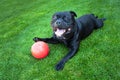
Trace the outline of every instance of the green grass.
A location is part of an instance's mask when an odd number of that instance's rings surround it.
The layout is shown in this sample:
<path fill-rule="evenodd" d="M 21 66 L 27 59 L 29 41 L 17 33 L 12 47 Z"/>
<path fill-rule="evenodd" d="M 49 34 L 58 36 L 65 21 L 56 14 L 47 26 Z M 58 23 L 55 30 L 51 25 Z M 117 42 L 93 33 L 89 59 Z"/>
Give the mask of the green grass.
<path fill-rule="evenodd" d="M 0 3 L 0 80 L 120 80 L 120 9 L 119 11 L 120 1 L 118 0 L 11 0 L 1 0 Z M 63 70 L 61 71 L 56 71 L 54 68 L 55 64 L 68 52 L 68 50 L 65 46 L 61 44 L 57 44 L 55 45 L 49 44 L 50 49 L 50 53 L 49 56 L 42 60 L 38 60 L 32 57 L 30 50 L 31 46 L 34 42 L 31 40 L 36 36 L 43 38 L 46 37 L 51 37 L 52 33 L 52 29 L 50 27 L 50 23 L 52 14 L 58 11 L 67 11 L 71 10 L 75 11 L 79 17 L 80 16 L 89 13 L 93 13 L 97 15 L 102 18 L 103 17 L 107 18 L 107 19 L 103 28 L 95 31 L 94 30 L 93 34 L 83 41 L 82 41 L 80 46 L 79 51 L 72 59 L 67 62 Z"/>

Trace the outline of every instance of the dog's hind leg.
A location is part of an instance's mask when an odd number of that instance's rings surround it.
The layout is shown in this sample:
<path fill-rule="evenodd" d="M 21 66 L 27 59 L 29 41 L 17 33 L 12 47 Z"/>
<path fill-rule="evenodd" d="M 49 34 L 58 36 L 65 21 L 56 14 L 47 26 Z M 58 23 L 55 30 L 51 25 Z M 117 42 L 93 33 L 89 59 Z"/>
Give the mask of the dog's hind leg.
<path fill-rule="evenodd" d="M 107 18 L 103 18 L 99 19 L 96 19 L 95 22 L 96 26 L 95 24 L 95 29 L 97 29 L 103 27 L 104 23 L 104 22 L 106 19 Z"/>
<path fill-rule="evenodd" d="M 97 18 L 99 17 L 94 15 L 94 14 L 90 14 L 96 18 Z"/>

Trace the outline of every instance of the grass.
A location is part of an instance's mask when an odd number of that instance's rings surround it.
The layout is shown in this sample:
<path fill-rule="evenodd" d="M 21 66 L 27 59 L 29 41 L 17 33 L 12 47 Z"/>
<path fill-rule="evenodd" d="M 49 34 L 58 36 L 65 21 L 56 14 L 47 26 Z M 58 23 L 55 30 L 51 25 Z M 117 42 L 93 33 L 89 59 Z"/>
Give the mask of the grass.
<path fill-rule="evenodd" d="M 118 0 L 50 0 L 52 1 L 44 0 L 3 0 L 1 1 L 0 2 L 0 80 L 120 80 L 120 15 L 119 17 L 120 11 L 119 12 L 120 1 Z M 65 46 L 61 44 L 57 44 L 55 45 L 49 44 L 50 49 L 50 53 L 48 57 L 42 60 L 38 60 L 32 57 L 31 54 L 30 50 L 31 46 L 34 42 L 32 40 L 35 36 L 42 37 L 40 38 L 47 37 L 51 37 L 52 33 L 52 29 L 50 27 L 50 23 L 52 14 L 58 11 L 65 11 L 68 10 L 66 11 L 72 10 L 76 12 L 78 16 L 89 13 L 93 13 L 97 15 L 102 18 L 103 17 L 107 18 L 107 19 L 103 28 L 95 31 L 88 38 L 83 41 L 82 41 L 80 46 L 79 51 L 76 56 L 75 56 L 65 64 L 64 70 L 60 71 L 59 72 L 54 69 L 55 64 L 68 52 L 68 50 Z"/>

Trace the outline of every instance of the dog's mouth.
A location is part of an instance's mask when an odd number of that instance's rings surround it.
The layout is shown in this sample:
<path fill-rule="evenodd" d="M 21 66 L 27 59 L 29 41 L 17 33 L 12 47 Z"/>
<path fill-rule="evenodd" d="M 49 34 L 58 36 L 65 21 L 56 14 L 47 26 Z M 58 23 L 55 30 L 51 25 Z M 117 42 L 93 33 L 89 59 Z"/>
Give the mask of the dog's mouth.
<path fill-rule="evenodd" d="M 60 37 L 66 33 L 69 33 L 71 30 L 70 26 L 69 28 L 60 28 L 56 27 L 54 28 L 53 29 L 53 30 L 56 36 L 59 37 Z"/>

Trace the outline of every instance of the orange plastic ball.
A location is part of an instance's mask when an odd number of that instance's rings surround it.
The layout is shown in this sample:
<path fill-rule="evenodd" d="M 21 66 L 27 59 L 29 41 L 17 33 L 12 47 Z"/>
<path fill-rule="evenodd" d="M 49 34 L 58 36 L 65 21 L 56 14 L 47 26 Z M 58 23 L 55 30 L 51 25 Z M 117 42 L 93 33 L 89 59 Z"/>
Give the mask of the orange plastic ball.
<path fill-rule="evenodd" d="M 39 42 L 36 42 L 32 45 L 31 50 L 32 55 L 36 58 L 39 59 L 45 58 L 49 53 L 49 48 L 48 44 L 42 41 L 37 41 Z"/>

